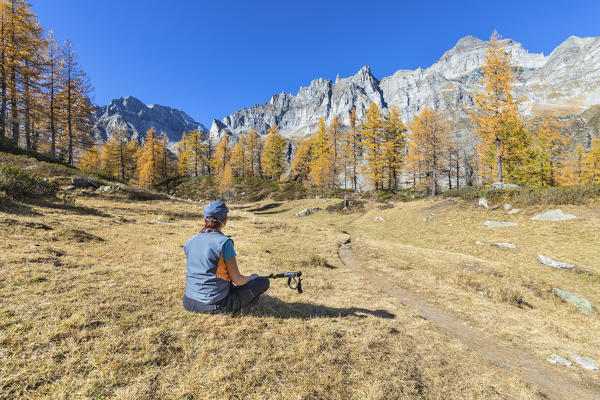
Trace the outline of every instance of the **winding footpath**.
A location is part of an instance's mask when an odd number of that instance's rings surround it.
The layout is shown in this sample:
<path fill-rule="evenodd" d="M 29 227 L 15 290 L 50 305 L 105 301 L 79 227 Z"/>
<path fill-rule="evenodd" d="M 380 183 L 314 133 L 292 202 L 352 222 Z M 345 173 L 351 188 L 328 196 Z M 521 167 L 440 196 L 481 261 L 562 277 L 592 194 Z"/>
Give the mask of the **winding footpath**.
<path fill-rule="evenodd" d="M 546 360 L 540 360 L 532 355 L 507 344 L 503 344 L 500 340 L 476 328 L 470 326 L 465 322 L 448 313 L 429 304 L 426 300 L 407 290 L 396 286 L 383 277 L 361 266 L 353 257 L 352 243 L 356 243 L 357 239 L 355 235 L 351 235 L 350 240 L 339 248 L 339 255 L 342 261 L 348 268 L 364 277 L 364 278 L 396 299 L 411 310 L 417 313 L 426 319 L 441 331 L 465 344 L 472 350 L 480 354 L 497 366 L 515 374 L 534 386 L 551 399 L 561 400 L 566 399 L 589 400 L 600 400 L 600 387 L 586 384 L 549 365 Z"/>

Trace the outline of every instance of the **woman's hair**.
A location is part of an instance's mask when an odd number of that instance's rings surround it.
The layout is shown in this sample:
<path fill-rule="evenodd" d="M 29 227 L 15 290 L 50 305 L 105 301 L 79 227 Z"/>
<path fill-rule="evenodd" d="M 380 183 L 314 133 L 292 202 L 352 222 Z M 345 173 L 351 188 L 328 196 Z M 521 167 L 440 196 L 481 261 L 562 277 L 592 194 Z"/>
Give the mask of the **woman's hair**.
<path fill-rule="evenodd" d="M 206 218 L 204 221 L 204 226 L 200 232 L 203 233 L 210 230 L 215 230 L 219 229 L 222 225 L 222 222 L 219 221 L 215 219 L 207 220 Z"/>

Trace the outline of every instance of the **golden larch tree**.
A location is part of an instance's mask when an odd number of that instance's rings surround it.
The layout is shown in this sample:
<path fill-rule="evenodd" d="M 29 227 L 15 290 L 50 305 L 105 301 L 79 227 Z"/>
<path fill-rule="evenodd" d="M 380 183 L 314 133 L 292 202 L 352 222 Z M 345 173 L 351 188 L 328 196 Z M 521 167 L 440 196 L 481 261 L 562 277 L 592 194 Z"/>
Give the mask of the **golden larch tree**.
<path fill-rule="evenodd" d="M 245 177 L 248 170 L 247 149 L 247 142 L 245 134 L 241 134 L 238 141 L 232 150 L 231 163 L 234 175 L 238 176 Z"/>
<path fill-rule="evenodd" d="M 401 119 L 400 113 L 396 106 L 392 106 L 384 124 L 384 137 L 383 152 L 384 168 L 387 174 L 389 188 L 394 189 L 398 188 L 398 181 L 405 161 L 407 144 L 406 133 L 407 129 Z"/>
<path fill-rule="evenodd" d="M 332 119 L 327 129 L 332 150 L 332 161 L 334 181 L 334 188 L 337 187 L 337 183 L 338 177 L 341 171 L 340 165 L 341 145 L 343 142 L 342 135 L 343 133 L 341 121 L 337 115 L 332 118 Z"/>
<path fill-rule="evenodd" d="M 537 128 L 534 132 L 533 144 L 534 148 L 534 153 L 532 173 L 529 183 L 541 186 L 556 186 L 562 181 L 561 177 L 564 173 L 566 166 L 566 149 L 570 141 L 567 137 L 561 135 L 561 129 L 562 125 L 552 118 L 546 118 Z"/>
<path fill-rule="evenodd" d="M 101 159 L 102 171 L 110 174 L 123 180 L 130 178 L 131 171 L 130 169 L 134 159 L 136 150 L 129 145 L 128 137 L 128 133 L 126 129 L 123 125 L 118 125 L 109 139 L 103 146 L 102 150 Z"/>
<path fill-rule="evenodd" d="M 233 170 L 230 163 L 228 161 L 226 165 L 225 165 L 219 186 L 219 191 L 222 196 L 226 196 L 231 193 L 234 189 L 235 181 Z"/>
<path fill-rule="evenodd" d="M 518 70 L 511 65 L 511 57 L 497 32 L 494 32 L 491 36 L 485 61 L 482 67 L 484 91 L 475 95 L 476 110 L 470 114 L 481 141 L 479 148 L 481 159 L 489 167 L 489 171 L 495 172 L 497 182 L 503 182 L 505 175 L 513 180 L 517 180 L 524 175 L 519 171 L 532 155 L 526 152 L 529 147 L 528 136 L 518 112 L 518 104 L 513 94 L 515 80 L 518 75 Z"/>
<path fill-rule="evenodd" d="M 312 137 L 308 137 L 301 140 L 296 149 L 295 156 L 292 162 L 292 178 L 296 181 L 301 183 L 305 181 L 309 178 L 310 171 L 310 167 L 313 157 L 313 152 L 314 142 Z"/>
<path fill-rule="evenodd" d="M 270 129 L 263 146 L 262 159 L 263 166 L 266 176 L 276 180 L 278 180 L 285 170 L 286 166 L 286 153 L 285 153 L 287 146 L 285 139 L 281 135 L 277 129 Z"/>
<path fill-rule="evenodd" d="M 139 183 L 142 185 L 149 186 L 157 183 L 160 179 L 165 178 L 168 171 L 168 166 L 164 165 L 166 160 L 168 160 L 167 150 L 164 140 L 157 136 L 154 126 L 147 131 L 142 150 L 137 163 L 138 167 Z"/>
<path fill-rule="evenodd" d="M 178 155 L 178 159 L 177 168 L 179 176 L 185 176 L 189 174 L 191 167 L 191 159 L 190 148 L 188 145 L 188 133 L 184 132 L 180 141 L 177 143 L 176 148 Z"/>
<path fill-rule="evenodd" d="M 444 158 L 448 151 L 450 141 L 449 138 L 450 124 L 439 113 L 426 108 L 420 114 L 415 117 L 413 121 L 409 126 L 411 134 L 409 142 L 409 147 L 410 161 L 416 177 L 417 171 L 423 173 L 420 177 L 424 182 L 426 193 L 430 195 L 436 195 L 440 193 L 439 179 L 444 167 Z"/>
<path fill-rule="evenodd" d="M 344 187 L 346 188 L 347 181 L 350 181 L 352 185 L 352 189 L 356 190 L 358 185 L 358 181 L 359 167 L 362 154 L 360 128 L 357 120 L 356 109 L 352 108 L 349 115 L 349 129 L 345 130 L 342 141 L 342 157 L 344 168 Z"/>
<path fill-rule="evenodd" d="M 257 177 L 259 176 L 262 177 L 262 166 L 261 159 L 263 143 L 262 139 L 254 129 L 251 129 L 248 134 L 247 139 L 247 150 L 250 176 Z"/>
<path fill-rule="evenodd" d="M 333 174 L 332 155 L 333 152 L 328 138 L 323 118 L 321 118 L 318 123 L 318 129 L 314 136 L 312 154 L 312 159 L 310 163 L 310 171 L 309 176 L 311 183 L 316 189 L 320 190 L 323 196 L 326 188 L 332 187 L 334 178 Z"/>
<path fill-rule="evenodd" d="M 385 121 L 382 113 L 376 103 L 371 103 L 366 112 L 360 130 L 362 140 L 363 156 L 365 164 L 362 168 L 363 172 L 374 185 L 375 190 L 383 189 L 386 178 L 386 173 L 385 168 L 386 164 L 385 155 L 385 134 L 384 130 L 385 126 Z"/>
<path fill-rule="evenodd" d="M 600 138 L 594 138 L 592 141 L 591 146 L 589 150 L 583 158 L 583 164 L 584 168 L 583 173 L 583 182 L 590 184 L 600 184 Z"/>
<path fill-rule="evenodd" d="M 221 176 L 224 172 L 226 165 L 230 162 L 231 154 L 231 146 L 228 134 L 224 133 L 222 136 L 220 141 L 216 148 L 215 152 L 212 159 L 212 163 L 213 169 L 215 176 Z"/>
<path fill-rule="evenodd" d="M 96 145 L 86 150 L 81 158 L 79 162 L 79 166 L 82 170 L 95 171 L 101 171 L 100 156 L 100 151 Z"/>

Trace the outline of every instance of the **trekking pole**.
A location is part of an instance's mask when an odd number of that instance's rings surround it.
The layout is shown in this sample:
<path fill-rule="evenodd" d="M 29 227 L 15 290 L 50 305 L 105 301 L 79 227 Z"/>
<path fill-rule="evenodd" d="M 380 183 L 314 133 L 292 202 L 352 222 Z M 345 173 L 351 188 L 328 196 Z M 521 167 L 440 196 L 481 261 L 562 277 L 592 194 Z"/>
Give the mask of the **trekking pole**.
<path fill-rule="evenodd" d="M 297 290 L 299 294 L 303 293 L 302 289 L 301 280 L 302 282 L 301 275 L 302 275 L 301 270 L 297 272 L 292 272 L 276 274 L 271 274 L 265 277 L 270 279 L 283 278 L 288 278 L 287 284 L 289 288 L 293 290 Z"/>

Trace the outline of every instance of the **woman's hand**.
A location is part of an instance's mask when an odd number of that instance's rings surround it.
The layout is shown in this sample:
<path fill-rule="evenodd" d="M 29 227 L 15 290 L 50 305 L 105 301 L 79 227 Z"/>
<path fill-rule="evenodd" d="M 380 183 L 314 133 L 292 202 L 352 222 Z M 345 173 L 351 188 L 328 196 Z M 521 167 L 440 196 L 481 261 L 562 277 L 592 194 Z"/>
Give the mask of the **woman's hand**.
<path fill-rule="evenodd" d="M 227 268 L 227 270 L 229 275 L 232 281 L 236 286 L 240 286 L 244 285 L 254 278 L 258 277 L 257 273 L 250 276 L 246 276 L 241 274 L 238 267 L 236 257 L 234 257 L 224 262 Z"/>

